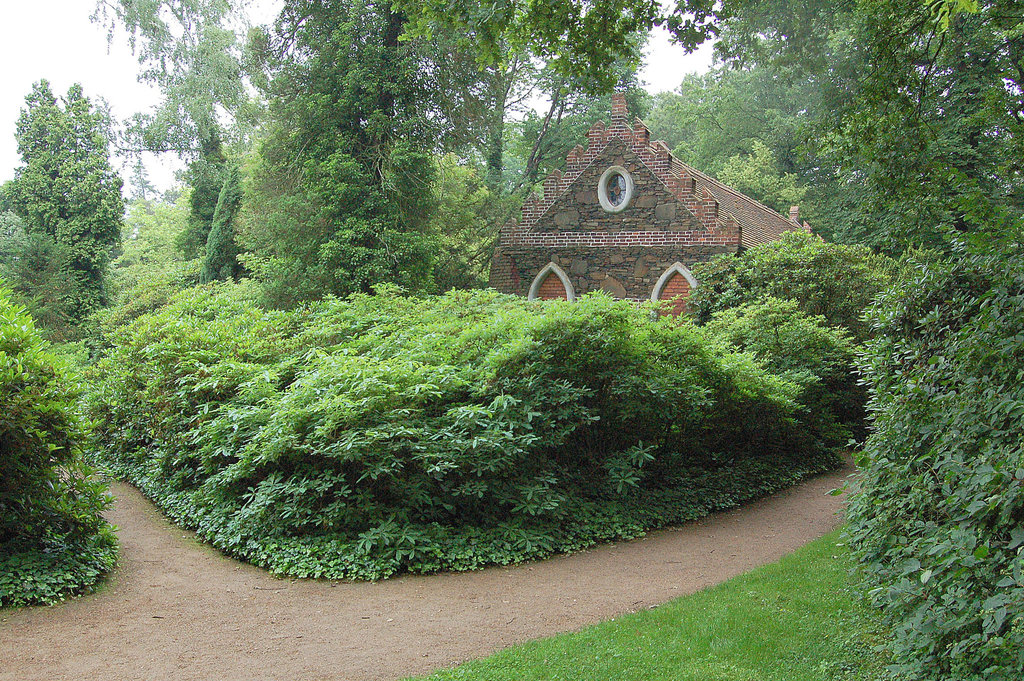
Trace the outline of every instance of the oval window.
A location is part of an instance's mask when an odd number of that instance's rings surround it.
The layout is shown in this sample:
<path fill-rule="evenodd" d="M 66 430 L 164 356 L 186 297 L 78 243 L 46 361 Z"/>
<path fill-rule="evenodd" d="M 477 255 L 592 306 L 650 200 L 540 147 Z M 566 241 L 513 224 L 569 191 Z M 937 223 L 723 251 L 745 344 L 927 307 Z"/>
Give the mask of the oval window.
<path fill-rule="evenodd" d="M 634 185 L 632 178 L 628 171 L 620 166 L 612 166 L 607 169 L 600 178 L 598 192 L 599 203 L 606 212 L 619 212 L 627 207 L 633 195 Z"/>

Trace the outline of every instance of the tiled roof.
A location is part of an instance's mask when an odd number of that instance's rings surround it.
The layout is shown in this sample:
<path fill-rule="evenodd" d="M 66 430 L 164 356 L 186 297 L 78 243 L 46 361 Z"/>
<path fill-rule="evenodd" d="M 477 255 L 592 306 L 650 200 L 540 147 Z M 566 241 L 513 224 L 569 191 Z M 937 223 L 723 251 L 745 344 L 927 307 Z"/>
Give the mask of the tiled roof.
<path fill-rule="evenodd" d="M 688 174 L 696 180 L 698 192 L 703 187 L 718 201 L 720 213 L 731 215 L 740 225 L 741 245 L 746 248 L 778 239 L 783 232 L 799 229 L 799 224 L 789 219 L 773 209 L 749 197 L 685 163 L 673 156 L 671 171 L 674 176 Z"/>

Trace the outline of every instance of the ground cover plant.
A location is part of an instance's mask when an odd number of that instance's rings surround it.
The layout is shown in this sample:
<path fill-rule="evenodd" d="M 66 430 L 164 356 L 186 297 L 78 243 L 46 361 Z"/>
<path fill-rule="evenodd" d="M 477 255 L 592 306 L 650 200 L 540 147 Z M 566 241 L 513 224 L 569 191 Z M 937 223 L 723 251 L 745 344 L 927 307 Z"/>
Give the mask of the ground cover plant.
<path fill-rule="evenodd" d="M 870 384 L 873 431 L 859 460 L 862 491 L 851 500 L 849 536 L 862 572 L 865 593 L 891 623 L 894 677 L 937 680 L 1020 679 L 1024 674 L 1024 370 L 1024 270 L 1020 257 L 1020 228 L 1006 234 L 992 233 L 963 241 L 955 258 L 922 260 L 915 278 L 881 297 L 872 315 L 879 332 L 862 361 Z"/>
<path fill-rule="evenodd" d="M 647 529 L 691 519 L 773 491 L 839 463 L 835 453 L 805 425 L 800 385 L 769 372 L 751 355 L 736 351 L 695 326 L 651 319 L 648 311 L 597 294 L 574 303 L 538 304 L 490 292 L 453 292 L 441 297 L 405 297 L 393 288 L 276 312 L 258 308 L 245 285 L 217 285 L 178 293 L 167 305 L 109 334 L 109 354 L 95 367 L 89 405 L 98 426 L 97 451 L 112 471 L 138 485 L 170 515 L 229 553 L 286 575 L 377 579 L 405 570 L 469 569 L 578 549 L 604 539 L 636 537 Z"/>
<path fill-rule="evenodd" d="M 885 658 L 874 651 L 882 636 L 879 620 L 857 599 L 848 582 L 850 555 L 836 532 L 813 542 L 776 563 L 755 570 L 717 586 L 640 613 L 628 615 L 575 632 L 527 643 L 428 677 L 433 681 L 460 681 L 474 679 L 528 681 L 632 679 L 686 681 L 728 680 L 761 681 L 875 681 L 883 671 Z"/>
<path fill-rule="evenodd" d="M 86 426 L 76 413 L 77 390 L 67 375 L 60 369 L 25 309 L 10 302 L 8 291 L 0 289 L 0 424 L 0 607 L 54 602 L 88 588 L 113 567 L 118 549 L 112 529 L 99 515 L 109 502 L 103 486 L 90 477 L 90 471 L 82 462 L 82 448 L 87 442 Z"/>

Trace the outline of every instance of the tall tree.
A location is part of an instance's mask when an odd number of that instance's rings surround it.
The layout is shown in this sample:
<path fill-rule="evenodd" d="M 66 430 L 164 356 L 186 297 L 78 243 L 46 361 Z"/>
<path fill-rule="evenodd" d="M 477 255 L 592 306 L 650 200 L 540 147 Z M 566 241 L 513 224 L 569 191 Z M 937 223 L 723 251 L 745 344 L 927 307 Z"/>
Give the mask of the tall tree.
<path fill-rule="evenodd" d="M 578 8 L 553 13 L 549 20 L 575 22 L 574 35 L 588 35 L 587 42 L 561 41 L 554 43 L 524 34 L 537 18 L 534 8 L 524 9 L 516 3 L 468 3 L 463 14 L 448 5 L 401 1 L 394 4 L 413 18 L 405 27 L 406 36 L 428 39 L 433 47 L 443 49 L 445 57 L 436 60 L 435 81 L 444 94 L 442 110 L 449 120 L 447 149 L 461 154 L 463 136 L 484 166 L 489 189 L 496 194 L 529 186 L 564 160 L 565 153 L 579 142 L 594 119 L 607 114 L 608 96 L 613 88 L 627 89 L 631 109 L 641 101 L 637 75 L 649 23 L 642 19 L 648 0 L 626 2 L 610 14 L 599 8 L 572 19 Z M 525 103 L 529 100 L 547 99 L 547 109 L 538 115 Z M 608 58 L 599 63 L 593 59 L 597 51 Z"/>
<path fill-rule="evenodd" d="M 188 161 L 187 179 L 193 190 L 189 223 L 178 243 L 189 259 L 201 255 L 212 225 L 213 216 L 226 175 L 224 144 L 226 127 L 231 127 L 232 115 L 246 104 L 248 97 L 243 60 L 242 42 L 236 34 L 246 28 L 245 3 L 234 0 L 97 0 L 93 20 L 105 27 L 111 42 L 119 27 L 128 33 L 128 43 L 137 56 L 141 68 L 139 80 L 160 88 L 164 98 L 152 111 L 137 113 L 130 122 L 124 136 L 125 152 L 137 154 L 148 152 L 175 152 Z"/>
<path fill-rule="evenodd" d="M 233 223 L 242 199 L 242 190 L 239 170 L 233 166 L 227 171 L 227 175 L 220 193 L 213 217 L 200 278 L 201 284 L 217 280 L 230 280 L 238 276 L 240 269 L 237 259 L 238 252 L 233 233 Z"/>
<path fill-rule="evenodd" d="M 662 23 L 668 15 L 657 0 L 561 0 L 557 2 L 529 2 L 525 0 L 500 0 L 485 3 L 466 2 L 455 5 L 444 0 L 397 0 L 394 4 L 412 18 L 407 32 L 413 35 L 428 37 L 438 32 L 449 32 L 472 44 L 481 61 L 488 64 L 500 64 L 509 50 L 527 52 L 545 63 L 560 77 L 586 84 L 590 94 L 608 91 L 617 81 L 616 65 L 626 60 L 636 66 L 641 56 L 635 47 L 635 35 L 647 33 L 652 26 Z M 690 0 L 700 5 L 707 0 Z"/>
<path fill-rule="evenodd" d="M 915 244 L 946 248 L 961 233 L 984 228 L 994 216 L 1007 211 L 1018 216 L 1024 209 L 1024 154 L 1021 148 L 1024 119 L 1024 35 L 1021 31 L 1024 7 L 1018 0 L 965 3 L 954 0 L 923 3 L 906 0 L 789 3 L 784 6 L 770 0 L 739 0 L 724 3 L 719 16 L 721 39 L 717 48 L 732 66 L 784 69 L 816 86 L 822 104 L 814 110 L 804 141 L 815 162 L 809 166 L 808 184 L 828 187 L 826 197 L 813 188 L 810 196 L 831 202 L 837 237 L 896 252 Z"/>
<path fill-rule="evenodd" d="M 265 283 L 268 300 L 281 306 L 328 294 L 370 291 L 374 284 L 391 281 L 413 288 L 428 286 L 433 247 L 424 231 L 435 206 L 433 149 L 437 148 L 438 108 L 425 76 L 434 56 L 421 41 L 399 41 L 406 18 L 385 2 L 292 0 L 285 5 L 263 56 L 271 76 L 267 93 L 270 119 L 245 214 L 240 221 L 241 244 L 251 252 L 245 264 Z"/>
<path fill-rule="evenodd" d="M 210 138 L 202 140 L 200 153 L 193 158 L 189 165 L 187 176 L 191 189 L 189 200 L 190 211 L 186 227 L 178 237 L 177 244 L 186 259 L 193 259 L 201 256 L 212 228 L 218 202 L 226 177 L 227 162 L 219 132 L 213 131 Z"/>
<path fill-rule="evenodd" d="M 137 113 L 132 120 L 127 140 L 133 151 L 174 151 L 194 158 L 208 152 L 203 145 L 223 136 L 221 117 L 232 113 L 245 103 L 247 94 L 242 63 L 242 46 L 236 32 L 245 29 L 244 2 L 233 0 L 97 0 L 92 19 L 107 30 L 111 42 L 119 30 L 126 31 L 129 44 L 138 59 L 141 68 L 139 80 L 160 88 L 164 98 L 152 111 Z"/>
<path fill-rule="evenodd" d="M 24 166 L 19 167 L 8 191 L 10 204 L 29 234 L 45 235 L 68 253 L 68 261 L 65 267 L 80 284 L 73 308 L 73 318 L 79 319 L 104 303 L 104 278 L 112 250 L 119 242 L 124 210 L 121 179 L 111 167 L 102 117 L 92 106 L 79 85 L 73 85 L 61 102 L 54 96 L 46 80 L 34 84 L 17 123 L 16 135 Z"/>

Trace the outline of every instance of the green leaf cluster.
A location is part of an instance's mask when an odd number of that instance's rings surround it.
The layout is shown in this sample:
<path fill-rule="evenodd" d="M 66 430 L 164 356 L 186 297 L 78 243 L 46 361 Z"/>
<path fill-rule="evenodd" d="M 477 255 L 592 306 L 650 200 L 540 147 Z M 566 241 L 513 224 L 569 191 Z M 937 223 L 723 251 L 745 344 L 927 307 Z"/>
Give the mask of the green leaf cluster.
<path fill-rule="evenodd" d="M 8 290 L 0 289 L 0 406 L 0 521 L 0 607 L 53 602 L 88 588 L 113 567 L 118 547 L 111 527 L 99 514 L 110 502 L 103 485 L 92 478 L 90 469 L 82 462 L 82 449 L 88 440 L 86 426 L 77 413 L 78 390 L 71 378 L 59 369 L 25 309 L 10 302 Z"/>
<path fill-rule="evenodd" d="M 856 368 L 857 347 L 846 329 L 838 326 L 830 326 L 824 316 L 804 314 L 796 301 L 766 297 L 714 313 L 706 326 L 707 330 L 733 347 L 752 354 L 763 362 L 772 373 L 782 376 L 800 387 L 797 399 L 805 411 L 804 420 L 810 432 L 828 447 L 842 448 L 852 439 L 862 440 L 865 435 L 865 406 L 868 391 L 859 381 Z"/>
<path fill-rule="evenodd" d="M 874 254 L 868 247 L 842 245 L 827 242 L 813 235 L 793 230 L 774 242 L 757 246 L 737 255 L 721 255 L 693 269 L 701 285 L 690 296 L 689 304 L 698 323 L 705 323 L 717 312 L 768 296 L 794 301 L 803 313 L 823 316 L 829 325 L 846 328 L 855 340 L 862 341 L 870 335 L 869 325 L 860 317 L 875 295 L 892 283 L 898 269 L 897 262 L 883 255 Z"/>
<path fill-rule="evenodd" d="M 727 139 L 736 130 L 759 128 L 769 133 L 761 138 L 778 154 L 786 145 L 797 151 L 797 168 L 781 168 L 798 173 L 814 210 L 811 224 L 838 241 L 865 244 L 895 255 L 915 246 L 947 250 L 960 234 L 975 230 L 984 231 L 996 212 L 1009 210 L 1020 216 L 1024 204 L 1021 186 L 1022 62 L 1022 14 L 1019 1 L 904 0 L 782 3 L 775 0 L 729 0 L 716 9 L 719 33 L 716 51 L 727 65 L 761 77 L 783 106 L 747 108 L 746 119 L 715 117 Z M 736 110 L 714 100 L 747 102 L 745 92 L 730 88 L 709 93 L 707 111 L 727 113 Z M 774 134 L 776 110 L 783 112 L 791 127 L 789 144 L 780 146 Z"/>
<path fill-rule="evenodd" d="M 328 294 L 368 293 L 375 284 L 390 282 L 415 290 L 429 288 L 432 259 L 438 245 L 425 232 L 437 204 L 433 191 L 438 127 L 433 93 L 426 75 L 428 45 L 398 41 L 406 18 L 386 4 L 359 2 L 312 3 L 298 0 L 286 4 L 265 55 L 271 76 L 265 93 L 269 100 L 268 120 L 239 221 L 239 244 L 245 252 L 243 264 L 264 287 L 264 301 L 284 308 Z"/>
<path fill-rule="evenodd" d="M 878 333 L 864 356 L 861 367 L 871 387 L 869 407 L 874 428 L 859 462 L 863 477 L 849 509 L 849 537 L 868 598 L 881 610 L 894 631 L 888 645 L 894 657 L 893 678 L 970 681 L 1020 679 L 1024 674 L 1024 387 L 1024 267 L 1020 258 L 1020 230 L 1003 236 L 991 233 L 973 243 L 960 243 L 954 260 L 921 259 L 915 276 L 881 296 L 871 315 Z"/>
<path fill-rule="evenodd" d="M 454 4 L 437 0 L 422 2 L 399 0 L 394 6 L 408 14 L 412 20 L 407 30 L 411 36 L 428 38 L 440 30 L 462 36 L 462 40 L 473 45 L 483 63 L 499 63 L 506 55 L 507 46 L 526 51 L 545 62 L 560 76 L 588 84 L 592 91 L 608 90 L 616 83 L 615 68 L 618 62 L 640 63 L 640 52 L 634 39 L 636 35 L 645 33 L 663 20 L 661 8 L 655 0 L 629 0 L 622 2 L 607 0 L 564 0 L 560 2 L 535 3 L 518 0 L 500 0 L 488 3 L 466 2 Z"/>
<path fill-rule="evenodd" d="M 256 307 L 244 285 L 220 285 L 180 292 L 166 306 L 110 333 L 110 351 L 91 375 L 90 412 L 98 424 L 98 454 L 115 473 L 136 483 L 173 518 L 227 552 L 285 575 L 377 579 L 402 571 L 420 572 L 508 563 L 578 549 L 602 540 L 636 536 L 650 528 L 693 518 L 772 491 L 838 462 L 821 441 L 808 434 L 796 382 L 768 373 L 754 356 L 726 349 L 698 328 L 650 318 L 649 311 L 596 294 L 572 304 L 539 304 L 490 292 L 453 292 L 440 297 L 404 296 L 394 287 L 274 312 Z"/>
<path fill-rule="evenodd" d="M 11 284 L 10 294 L 15 301 L 26 306 L 30 310 L 34 320 L 40 325 L 40 332 L 49 340 L 57 342 L 79 335 L 78 312 L 83 288 L 82 277 L 73 269 L 71 250 L 47 234 L 20 232 L 13 234 L 2 249 L 4 253 L 0 262 L 0 276 Z"/>
<path fill-rule="evenodd" d="M 760 65 L 739 69 L 722 65 L 703 73 L 687 75 L 674 91 L 656 94 L 650 115 L 645 119 L 654 139 L 665 140 L 675 156 L 785 214 L 791 206 L 812 198 L 811 204 L 821 203 L 817 192 L 808 197 L 809 185 L 824 184 L 818 160 L 807 153 L 805 132 L 820 110 L 822 94 L 817 85 L 799 77 L 789 69 L 774 65 Z M 828 231 L 831 226 L 812 205 L 801 205 L 801 214 L 818 230 Z"/>
<path fill-rule="evenodd" d="M 132 290 L 141 285 L 171 278 L 182 265 L 182 259 L 175 242 L 178 235 L 185 230 L 188 218 L 188 197 L 183 195 L 174 203 L 152 200 L 135 200 L 129 204 L 121 239 L 121 252 L 111 264 L 109 276 L 109 290 L 113 307 L 132 304 L 135 294 Z"/>

